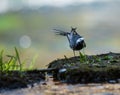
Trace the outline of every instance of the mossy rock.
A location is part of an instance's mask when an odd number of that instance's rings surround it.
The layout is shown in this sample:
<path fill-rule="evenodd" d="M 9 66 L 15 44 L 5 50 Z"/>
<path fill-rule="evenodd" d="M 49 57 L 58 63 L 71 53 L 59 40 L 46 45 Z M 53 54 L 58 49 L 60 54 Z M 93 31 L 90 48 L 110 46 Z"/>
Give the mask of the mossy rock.
<path fill-rule="evenodd" d="M 31 71 L 27 70 L 29 71 L 12 71 L 4 72 L 0 73 L 1 77 L 0 75 L 0 90 L 5 89 L 11 89 L 24 88 L 28 86 L 28 85 L 32 85 L 31 86 L 35 83 L 45 80 L 45 73 L 42 72 L 38 70 L 29 70 Z"/>
<path fill-rule="evenodd" d="M 54 61 L 49 64 L 48 68 L 56 68 L 59 70 L 51 73 L 53 74 L 53 75 L 55 79 L 59 79 L 58 80 L 70 83 L 85 83 L 94 82 L 98 83 L 99 81 L 99 83 L 104 82 L 109 82 L 111 80 L 115 80 L 117 83 L 120 78 L 120 53 L 111 53 L 110 51 L 110 53 L 98 55 L 94 55 L 88 56 L 89 55 L 83 55 L 83 57 L 86 56 L 85 57 L 81 62 L 81 56 L 74 57 L 68 58 L 67 59 L 66 55 L 64 59 L 59 59 Z"/>

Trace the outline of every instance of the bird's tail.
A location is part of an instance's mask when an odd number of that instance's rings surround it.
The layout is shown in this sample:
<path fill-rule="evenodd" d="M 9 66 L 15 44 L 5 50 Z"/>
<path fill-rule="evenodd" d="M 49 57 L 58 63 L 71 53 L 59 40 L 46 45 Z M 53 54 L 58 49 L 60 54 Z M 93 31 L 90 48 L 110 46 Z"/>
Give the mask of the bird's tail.
<path fill-rule="evenodd" d="M 56 29 L 52 29 L 58 32 L 55 32 L 57 36 L 58 35 L 66 36 L 70 33 L 68 32 L 66 32 Z"/>

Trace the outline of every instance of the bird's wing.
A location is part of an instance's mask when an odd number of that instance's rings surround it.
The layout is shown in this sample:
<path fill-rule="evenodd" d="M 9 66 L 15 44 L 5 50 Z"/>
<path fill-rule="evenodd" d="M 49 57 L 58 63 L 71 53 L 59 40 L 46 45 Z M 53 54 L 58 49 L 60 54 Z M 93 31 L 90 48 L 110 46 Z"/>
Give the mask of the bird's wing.
<path fill-rule="evenodd" d="M 55 32 L 57 36 L 58 35 L 66 36 L 71 33 L 67 32 L 65 32 L 61 30 L 56 29 L 52 29 L 58 32 Z"/>

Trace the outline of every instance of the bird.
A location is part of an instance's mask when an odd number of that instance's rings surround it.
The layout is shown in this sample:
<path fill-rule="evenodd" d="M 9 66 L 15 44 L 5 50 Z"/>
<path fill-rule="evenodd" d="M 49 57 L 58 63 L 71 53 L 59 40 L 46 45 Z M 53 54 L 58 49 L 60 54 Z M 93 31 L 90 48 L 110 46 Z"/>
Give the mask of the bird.
<path fill-rule="evenodd" d="M 78 28 L 75 28 L 71 27 L 71 31 L 69 32 L 61 31 L 63 30 L 53 29 L 53 30 L 57 31 L 55 32 L 57 35 L 66 36 L 69 42 L 69 45 L 72 50 L 73 50 L 74 55 L 75 57 L 75 51 L 79 51 L 80 54 L 80 50 L 81 50 L 86 47 L 86 44 L 83 37 L 76 32 L 76 29 Z"/>

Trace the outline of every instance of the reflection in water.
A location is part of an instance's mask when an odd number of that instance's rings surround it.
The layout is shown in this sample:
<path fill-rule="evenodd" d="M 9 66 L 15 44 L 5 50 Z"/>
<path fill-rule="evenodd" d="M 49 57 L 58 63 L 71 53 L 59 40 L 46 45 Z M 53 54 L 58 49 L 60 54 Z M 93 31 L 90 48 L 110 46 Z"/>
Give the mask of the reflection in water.
<path fill-rule="evenodd" d="M 55 59 L 63 57 L 65 55 L 68 57 L 73 56 L 73 54 L 68 45 L 69 45 L 66 39 L 66 38 L 54 35 L 54 31 L 51 29 L 56 28 L 65 31 L 70 31 L 70 27 L 73 26 L 73 27 L 77 27 L 77 32 L 84 37 L 85 37 L 85 41 L 87 46 L 85 49 L 85 53 L 88 54 L 98 54 L 112 51 L 113 52 L 120 52 L 120 30 L 120 18 L 119 20 L 120 14 L 120 2 L 110 1 L 111 2 L 106 1 L 108 2 L 97 2 L 77 4 L 72 4 L 68 6 L 60 7 L 50 6 L 34 7 L 25 7 L 20 10 L 14 10 L 7 12 L 9 13 L 0 14 L 0 49 L 5 49 L 5 51 L 10 52 L 8 53 L 13 52 L 13 47 L 15 46 L 19 47 L 20 53 L 23 60 L 27 60 L 29 65 L 29 63 L 32 59 L 34 56 L 39 55 L 36 61 L 36 67 L 43 67 L 51 61 Z"/>

